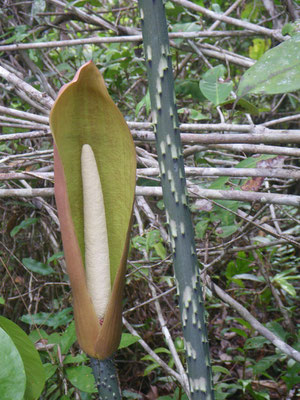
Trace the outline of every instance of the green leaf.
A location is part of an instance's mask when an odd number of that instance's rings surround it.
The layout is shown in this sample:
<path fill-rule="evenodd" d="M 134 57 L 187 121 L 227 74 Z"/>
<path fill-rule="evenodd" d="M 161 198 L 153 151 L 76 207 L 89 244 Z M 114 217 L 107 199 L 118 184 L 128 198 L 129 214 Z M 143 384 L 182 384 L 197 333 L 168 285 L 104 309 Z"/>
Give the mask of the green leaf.
<path fill-rule="evenodd" d="M 281 340 L 286 341 L 287 335 L 288 337 L 288 333 L 278 322 L 274 321 L 270 321 L 272 322 L 268 322 L 266 325 L 267 328 L 281 339 Z"/>
<path fill-rule="evenodd" d="M 58 369 L 58 365 L 54 365 L 50 363 L 44 363 L 43 366 L 46 378 L 46 381 L 53 376 L 57 369 Z"/>
<path fill-rule="evenodd" d="M 157 354 L 162 353 L 171 354 L 170 350 L 167 349 L 163 347 L 158 347 L 160 348 L 156 348 L 154 352 Z"/>
<path fill-rule="evenodd" d="M 298 90 L 300 87 L 300 33 L 292 37 L 292 38 L 269 50 L 251 67 L 246 72 L 243 76 L 240 82 L 237 93 L 240 98 L 250 93 L 274 94 L 292 92 Z"/>
<path fill-rule="evenodd" d="M 26 386 L 26 378 L 24 366 L 20 355 L 16 346 L 13 341 L 5 330 L 0 327 L 0 355 L 1 353 L 0 362 L 0 386 L 1 400 L 23 400 L 24 395 Z"/>
<path fill-rule="evenodd" d="M 123 392 L 122 390 L 122 394 L 123 398 L 129 399 L 133 399 L 142 400 L 143 396 L 139 394 L 128 390 L 124 390 Z"/>
<path fill-rule="evenodd" d="M 175 89 L 176 97 L 184 97 L 186 96 L 198 101 L 202 101 L 206 99 L 205 98 L 202 93 L 199 87 L 199 83 L 197 80 L 189 79 L 185 79 L 181 81 L 177 80 L 176 79 L 175 85 Z"/>
<path fill-rule="evenodd" d="M 282 35 L 288 35 L 293 36 L 297 31 L 296 25 L 292 23 L 288 23 L 283 26 L 281 31 Z"/>
<path fill-rule="evenodd" d="M 253 115 L 259 115 L 260 113 L 259 109 L 256 106 L 245 99 L 243 98 L 241 98 L 237 100 L 233 99 L 230 99 L 220 104 L 221 106 L 226 108 L 227 109 L 234 107 L 234 109 L 243 111 Z"/>
<path fill-rule="evenodd" d="M 244 349 L 257 349 L 262 347 L 266 344 L 270 344 L 270 343 L 265 337 L 261 336 L 257 336 L 257 337 L 248 338 L 245 343 L 244 345 Z"/>
<path fill-rule="evenodd" d="M 222 373 L 226 375 L 231 375 L 231 373 L 228 369 L 221 366 L 217 366 L 215 365 L 211 367 L 213 368 L 212 369 L 213 373 L 217 373 L 218 372 Z"/>
<path fill-rule="evenodd" d="M 164 246 L 161 242 L 154 244 L 153 248 L 154 248 L 157 254 L 161 259 L 165 259 L 167 255 L 167 252 Z"/>
<path fill-rule="evenodd" d="M 141 337 L 137 336 L 127 333 L 122 333 L 121 340 L 119 347 L 119 349 L 128 347 L 134 343 L 136 343 L 140 338 Z"/>
<path fill-rule="evenodd" d="M 38 220 L 38 218 L 28 218 L 23 221 L 18 225 L 13 228 L 10 232 L 10 236 L 13 237 L 17 234 L 20 230 L 25 229 L 36 223 Z"/>
<path fill-rule="evenodd" d="M 76 364 L 83 363 L 87 362 L 88 358 L 85 354 L 79 354 L 75 356 L 69 355 L 66 356 L 63 361 L 63 364 Z"/>
<path fill-rule="evenodd" d="M 203 239 L 208 226 L 208 222 L 206 222 L 200 221 L 202 222 L 198 222 L 195 227 L 196 237 L 200 239 Z"/>
<path fill-rule="evenodd" d="M 0 327 L 5 330 L 10 337 L 13 341 L 21 357 L 24 367 L 26 375 L 26 388 L 24 398 L 24 400 L 33 400 L 38 398 L 42 391 L 44 386 L 45 380 L 45 375 L 41 360 L 39 355 L 34 345 L 30 339 L 22 329 L 17 325 L 11 321 L 4 317 L 0 317 Z"/>
<path fill-rule="evenodd" d="M 150 111 L 151 107 L 150 100 L 150 94 L 148 90 L 146 94 L 142 99 L 137 105 L 135 111 L 136 116 L 137 116 L 142 108 L 145 107 L 146 113 L 148 115 Z"/>
<path fill-rule="evenodd" d="M 62 252 L 58 252 L 52 255 L 52 256 L 47 259 L 47 264 L 51 263 L 52 261 L 56 261 L 56 260 L 61 258 L 64 257 L 64 253 L 61 251 Z"/>
<path fill-rule="evenodd" d="M 245 274 L 238 274 L 233 276 L 233 279 L 241 279 L 254 281 L 262 283 L 263 282 L 265 282 L 265 279 L 263 277 L 259 276 L 258 276 L 251 274 L 243 273 Z"/>
<path fill-rule="evenodd" d="M 233 87 L 233 83 L 231 82 L 223 83 L 225 82 L 219 82 L 219 79 L 224 76 L 226 70 L 223 65 L 218 65 L 205 73 L 202 78 L 199 85 L 202 93 L 207 99 L 213 102 L 215 106 L 216 106 L 224 102 L 230 94 Z"/>
<path fill-rule="evenodd" d="M 5 304 L 5 300 L 1 295 L 0 297 L 0 305 L 4 305 Z"/>
<path fill-rule="evenodd" d="M 146 251 L 148 251 L 152 248 L 153 248 L 155 244 L 161 241 L 160 231 L 155 229 L 148 232 L 146 236 Z"/>
<path fill-rule="evenodd" d="M 260 59 L 263 54 L 268 50 L 271 44 L 271 40 L 269 39 L 265 39 L 257 38 L 252 40 L 253 42 L 253 46 L 250 46 L 249 49 L 249 57 L 256 60 Z"/>
<path fill-rule="evenodd" d="M 23 265 L 24 264 L 26 268 L 32 272 L 37 273 L 44 276 L 49 275 L 55 272 L 53 268 L 48 265 L 38 261 L 31 258 L 26 258 L 22 259 L 22 261 Z"/>
<path fill-rule="evenodd" d="M 61 345 L 61 350 L 62 354 L 66 354 L 74 343 L 75 343 L 76 339 L 76 334 L 75 323 L 76 322 L 72 321 L 65 331 L 61 336 L 60 347 Z"/>
<path fill-rule="evenodd" d="M 288 391 L 289 390 L 293 388 L 293 387 L 299 383 L 300 383 L 300 363 L 298 362 L 294 362 L 291 367 L 289 365 L 286 373 L 282 378 L 287 384 Z"/>
<path fill-rule="evenodd" d="M 200 111 L 194 109 L 188 108 L 182 108 L 178 110 L 178 113 L 181 114 L 187 113 L 190 119 L 198 121 L 197 120 L 209 119 L 209 116 L 207 116 L 203 115 Z"/>
<path fill-rule="evenodd" d="M 241 336 L 245 338 L 249 337 L 248 336 L 246 332 L 238 328 L 236 328 L 232 327 L 231 329 L 230 327 L 230 331 L 234 332 Z"/>
<path fill-rule="evenodd" d="M 90 367 L 84 366 L 79 366 L 75 367 L 70 367 L 66 368 L 66 373 L 67 377 L 72 384 L 74 386 L 80 390 L 84 392 L 91 393 L 96 393 L 97 391 L 96 387 L 95 386 L 95 380 L 93 375 L 92 374 L 92 370 Z"/>
<path fill-rule="evenodd" d="M 148 375 L 155 369 L 160 367 L 160 365 L 159 364 L 155 362 L 155 363 L 152 364 L 145 368 L 143 375 L 143 376 L 147 376 Z"/>
<path fill-rule="evenodd" d="M 72 307 L 68 307 L 70 308 L 67 308 L 62 311 L 55 313 L 50 313 L 42 312 L 35 314 L 29 314 L 23 315 L 20 319 L 21 321 L 30 325 L 36 324 L 37 325 L 45 325 L 51 327 L 55 329 L 63 325 L 67 325 L 73 318 L 72 314 L 70 315 L 72 311 Z"/>
<path fill-rule="evenodd" d="M 222 225 L 222 226 L 218 228 L 217 235 L 222 238 L 225 238 L 232 235 L 233 234 L 240 228 L 240 225 L 238 224 L 234 224 L 236 225 L 231 225 L 225 226 L 227 225 Z M 224 210 L 224 215 L 229 213 Z"/>
<path fill-rule="evenodd" d="M 6 44 L 13 43 L 21 42 L 24 39 L 30 35 L 30 30 L 28 26 L 26 25 L 16 25 L 13 30 L 14 34 L 10 38 L 5 41 Z"/>
<path fill-rule="evenodd" d="M 271 355 L 273 356 L 268 356 L 258 361 L 252 366 L 253 372 L 256 375 L 258 375 L 264 372 L 269 368 L 277 361 L 278 361 L 279 356 L 277 355 Z"/>
<path fill-rule="evenodd" d="M 293 297 L 295 297 L 297 296 L 296 291 L 293 285 L 289 283 L 286 279 L 276 279 L 276 281 L 280 287 L 290 295 Z M 274 280 L 275 282 L 275 279 Z"/>

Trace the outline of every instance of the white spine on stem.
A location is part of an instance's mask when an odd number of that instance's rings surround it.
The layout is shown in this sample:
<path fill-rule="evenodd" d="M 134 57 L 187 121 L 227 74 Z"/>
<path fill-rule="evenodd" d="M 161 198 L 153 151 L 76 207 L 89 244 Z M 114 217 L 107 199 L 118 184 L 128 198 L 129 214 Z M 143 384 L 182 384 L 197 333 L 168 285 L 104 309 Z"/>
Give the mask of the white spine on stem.
<path fill-rule="evenodd" d="M 105 313 L 111 292 L 109 252 L 105 212 L 101 183 L 95 158 L 93 151 L 90 145 L 84 144 L 82 148 L 81 159 L 81 167 L 83 187 L 84 234 L 85 250 L 85 262 L 87 285 L 97 316 L 102 319 Z"/>

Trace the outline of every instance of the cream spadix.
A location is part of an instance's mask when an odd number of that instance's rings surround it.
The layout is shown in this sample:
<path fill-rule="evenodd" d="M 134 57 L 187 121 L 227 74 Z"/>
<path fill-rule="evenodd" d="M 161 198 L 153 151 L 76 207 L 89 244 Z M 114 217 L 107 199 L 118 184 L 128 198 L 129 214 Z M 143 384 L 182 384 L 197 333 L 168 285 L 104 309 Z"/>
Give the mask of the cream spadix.
<path fill-rule="evenodd" d="M 82 148 L 81 159 L 81 166 L 83 190 L 84 237 L 85 249 L 85 267 L 88 290 L 92 300 L 97 316 L 102 319 L 105 313 L 111 292 L 109 252 L 104 202 L 101 183 L 95 158 L 93 151 L 90 145 L 84 144 Z"/>

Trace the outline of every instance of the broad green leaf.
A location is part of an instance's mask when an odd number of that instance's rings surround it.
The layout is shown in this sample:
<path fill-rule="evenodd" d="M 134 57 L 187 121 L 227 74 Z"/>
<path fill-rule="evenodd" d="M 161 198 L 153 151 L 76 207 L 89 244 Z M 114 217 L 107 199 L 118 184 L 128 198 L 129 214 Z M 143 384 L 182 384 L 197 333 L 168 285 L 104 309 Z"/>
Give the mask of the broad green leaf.
<path fill-rule="evenodd" d="M 202 222 L 198 222 L 195 226 L 196 237 L 200 239 L 203 239 L 209 223 L 208 222 L 204 222 L 200 221 Z"/>
<path fill-rule="evenodd" d="M 247 333 L 243 330 L 238 328 L 233 327 L 229 329 L 231 330 L 230 331 L 234 332 L 243 337 L 246 338 L 248 337 Z"/>
<path fill-rule="evenodd" d="M 23 261 L 22 262 L 25 266 L 28 269 L 32 272 L 37 273 L 41 275 L 49 275 L 55 272 L 52 267 L 51 267 L 48 265 L 38 261 L 31 258 L 25 258 L 21 260 Z"/>
<path fill-rule="evenodd" d="M 59 327 L 60 326 L 67 325 L 73 318 L 72 314 L 70 315 L 71 311 L 72 313 L 72 308 L 69 307 L 59 312 L 54 313 L 50 313 L 42 312 L 34 314 L 29 314 L 23 315 L 20 319 L 21 321 L 30 325 L 34 324 L 39 325 L 45 325 L 51 327 L 55 329 Z"/>
<path fill-rule="evenodd" d="M 220 104 L 223 108 L 230 109 L 234 108 L 234 110 L 241 110 L 241 111 L 249 113 L 253 115 L 259 115 L 260 113 L 259 109 L 253 104 L 251 103 L 247 100 L 243 98 L 241 98 L 237 100 L 233 99 L 230 99 Z"/>
<path fill-rule="evenodd" d="M 122 333 L 120 345 L 119 344 L 119 349 L 128 347 L 134 343 L 139 342 L 137 341 L 141 338 L 138 336 L 137 336 L 127 333 Z"/>
<path fill-rule="evenodd" d="M 212 368 L 213 373 L 220 372 L 226 375 L 231 375 L 231 372 L 226 368 L 221 366 L 213 365 Z"/>
<path fill-rule="evenodd" d="M 75 387 L 84 392 L 91 393 L 96 393 L 97 391 L 96 387 L 95 386 L 95 380 L 93 375 L 92 374 L 92 370 L 90 367 L 84 366 L 77 366 L 75 367 L 70 367 L 66 368 L 66 373 L 67 377 L 69 380 Z"/>
<path fill-rule="evenodd" d="M 260 59 L 251 67 L 246 72 L 243 76 L 240 82 L 237 93 L 240 98 L 250 93 L 274 94 L 292 92 L 300 89 L 300 34 L 298 34 L 264 53 Z"/>
<path fill-rule="evenodd" d="M 26 378 L 24 366 L 22 359 L 18 350 L 13 341 L 9 335 L 5 330 L 0 327 L 0 388 L 1 400 L 23 400 L 24 395 L 26 386 Z"/>
<path fill-rule="evenodd" d="M 266 322 L 266 327 L 272 332 L 279 337 L 284 341 L 286 341 L 286 339 L 289 333 L 277 322 L 276 321 L 272 321 L 267 323 Z"/>
<path fill-rule="evenodd" d="M 180 81 L 179 80 L 175 81 L 175 89 L 176 97 L 180 97 L 189 96 L 193 98 L 194 100 L 201 101 L 205 100 L 205 98 L 202 93 L 199 87 L 199 83 L 197 80 L 189 79 L 185 79 Z"/>
<path fill-rule="evenodd" d="M 24 400 L 33 400 L 38 398 L 43 389 L 45 381 L 45 375 L 44 371 L 40 357 L 31 340 L 21 328 L 17 325 L 11 321 L 4 317 L 0 317 L 0 327 L 5 330 L 10 337 L 13 341 L 21 357 L 24 366 L 26 377 L 26 388 L 24 398 Z"/>
<path fill-rule="evenodd" d="M 288 366 L 287 372 L 285 374 L 282 378 L 287 384 L 288 391 L 289 390 L 293 388 L 291 387 L 293 387 L 299 383 L 300 383 L 300 364 L 299 362 L 295 362 L 291 365 L 293 366 Z"/>
<path fill-rule="evenodd" d="M 219 237 L 224 238 L 225 238 L 232 235 L 233 234 L 240 228 L 240 226 L 239 224 L 236 224 L 232 225 L 222 225 L 222 226 L 218 228 L 217 232 L 216 232 Z M 229 216 L 230 216 L 231 213 L 230 213 L 225 210 L 222 211 L 224 211 L 224 215 Z"/>
<path fill-rule="evenodd" d="M 38 220 L 38 218 L 29 218 L 23 221 L 18 225 L 13 228 L 10 233 L 10 236 L 13 237 L 17 234 L 20 230 L 25 229 L 36 223 Z"/>
<path fill-rule="evenodd" d="M 276 279 L 277 284 L 285 291 L 293 297 L 296 297 L 296 291 L 293 285 L 289 283 L 286 279 Z M 275 279 L 274 280 L 275 282 Z"/>
<path fill-rule="evenodd" d="M 266 344 L 270 344 L 270 343 L 265 337 L 261 336 L 257 336 L 257 337 L 248 338 L 245 343 L 244 345 L 244 349 L 258 349 L 262 347 Z"/>
<path fill-rule="evenodd" d="M 258 375 L 264 372 L 269 368 L 277 361 L 278 361 L 279 357 L 278 355 L 271 355 L 273 356 L 269 356 L 265 357 L 258 361 L 252 366 L 253 372 L 256 375 Z"/>
<path fill-rule="evenodd" d="M 46 381 L 53 376 L 57 369 L 58 369 L 58 365 L 56 365 L 49 363 L 45 363 L 44 365 L 43 363 L 43 367 L 45 372 L 46 377 Z"/>
<path fill-rule="evenodd" d="M 200 82 L 200 89 L 203 95 L 209 100 L 213 102 L 215 106 L 216 106 L 224 102 L 228 97 L 233 88 L 233 82 L 220 82 L 219 79 L 224 75 L 225 69 L 222 65 L 218 66 L 213 68 L 205 73 L 202 78 Z"/>
<path fill-rule="evenodd" d="M 61 333 L 61 339 L 60 343 L 61 349 L 62 354 L 66 354 L 69 350 L 76 340 L 76 335 L 75 324 L 73 320 L 62 335 Z"/>
<path fill-rule="evenodd" d="M 145 368 L 143 375 L 143 376 L 147 376 L 148 375 L 155 369 L 160 367 L 160 365 L 159 364 L 155 362 L 156 363 L 151 364 Z"/>
<path fill-rule="evenodd" d="M 88 361 L 88 356 L 83 353 L 75 356 L 69 355 L 66 356 L 63 361 L 64 364 L 75 364 L 84 363 Z"/>
<path fill-rule="evenodd" d="M 167 255 L 167 252 L 163 244 L 161 243 L 163 242 L 155 243 L 153 247 L 157 254 L 161 259 L 165 259 Z"/>

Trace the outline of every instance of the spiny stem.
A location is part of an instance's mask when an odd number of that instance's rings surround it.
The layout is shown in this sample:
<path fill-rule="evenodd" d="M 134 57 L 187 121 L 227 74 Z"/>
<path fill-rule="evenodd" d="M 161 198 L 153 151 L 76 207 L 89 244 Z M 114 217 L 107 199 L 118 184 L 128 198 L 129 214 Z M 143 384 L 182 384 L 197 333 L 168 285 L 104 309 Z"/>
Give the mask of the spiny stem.
<path fill-rule="evenodd" d="M 91 365 L 95 379 L 99 395 L 99 400 L 121 400 L 121 395 L 119 383 L 117 376 L 117 373 L 113 358 L 109 358 L 104 360 L 99 360 L 91 357 L 90 359 Z"/>
<path fill-rule="evenodd" d="M 209 349 L 204 314 L 204 309 L 198 263 L 195 250 L 194 235 L 191 217 L 187 202 L 185 178 L 178 119 L 174 99 L 174 85 L 166 19 L 162 0 L 138 0 L 141 14 L 144 48 L 148 75 L 150 96 L 154 123 L 156 131 L 156 143 L 162 183 L 164 201 L 174 256 L 174 267 L 179 297 L 179 303 L 185 341 L 190 390 L 189 397 L 194 400 L 212 400 L 214 397 L 212 385 Z"/>

